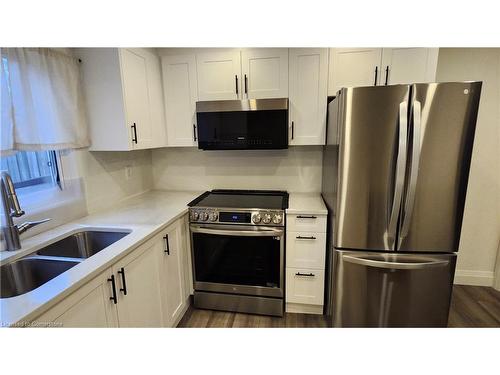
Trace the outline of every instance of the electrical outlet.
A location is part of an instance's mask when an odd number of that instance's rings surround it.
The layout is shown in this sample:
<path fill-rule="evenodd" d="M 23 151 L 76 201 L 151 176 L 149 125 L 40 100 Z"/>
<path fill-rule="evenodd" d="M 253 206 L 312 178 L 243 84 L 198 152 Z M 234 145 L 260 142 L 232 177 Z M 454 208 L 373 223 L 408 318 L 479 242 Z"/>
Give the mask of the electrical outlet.
<path fill-rule="evenodd" d="M 132 176 L 132 166 L 129 165 L 125 167 L 125 176 L 126 180 L 129 180 Z"/>

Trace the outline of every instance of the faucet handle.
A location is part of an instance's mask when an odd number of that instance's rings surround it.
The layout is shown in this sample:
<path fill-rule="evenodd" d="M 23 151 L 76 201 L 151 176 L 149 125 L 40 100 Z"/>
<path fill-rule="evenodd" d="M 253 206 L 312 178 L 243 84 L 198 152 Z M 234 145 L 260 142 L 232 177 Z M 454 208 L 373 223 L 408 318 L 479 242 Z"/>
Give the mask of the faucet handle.
<path fill-rule="evenodd" d="M 49 221 L 53 219 L 49 218 L 45 218 L 47 219 L 44 219 L 36 221 L 29 221 L 22 224 L 18 226 L 18 231 L 20 235 L 33 227 L 38 225 Z"/>

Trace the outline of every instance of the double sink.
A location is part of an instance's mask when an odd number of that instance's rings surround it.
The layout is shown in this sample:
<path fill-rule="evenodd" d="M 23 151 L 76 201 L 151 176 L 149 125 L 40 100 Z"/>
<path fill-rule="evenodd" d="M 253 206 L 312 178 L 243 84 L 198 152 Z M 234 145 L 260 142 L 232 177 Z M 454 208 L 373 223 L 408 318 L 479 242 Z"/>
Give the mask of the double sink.
<path fill-rule="evenodd" d="M 13 297 L 24 294 L 33 290 L 106 248 L 116 242 L 130 233 L 126 231 L 92 230 L 84 230 L 71 234 L 56 242 L 48 245 L 16 261 L 0 266 L 0 298 L 6 298 Z"/>

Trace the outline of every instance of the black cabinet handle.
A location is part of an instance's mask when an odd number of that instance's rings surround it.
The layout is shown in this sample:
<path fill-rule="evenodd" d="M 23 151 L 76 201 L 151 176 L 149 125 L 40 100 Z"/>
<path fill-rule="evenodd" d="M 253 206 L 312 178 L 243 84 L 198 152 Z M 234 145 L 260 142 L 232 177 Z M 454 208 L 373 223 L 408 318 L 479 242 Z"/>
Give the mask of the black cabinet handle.
<path fill-rule="evenodd" d="M 301 239 L 314 240 L 317 238 L 313 236 L 296 236 L 296 239 Z"/>
<path fill-rule="evenodd" d="M 298 215 L 297 218 L 304 219 L 316 219 L 317 217 L 312 215 L 310 216 Z"/>
<path fill-rule="evenodd" d="M 195 142 L 197 141 L 197 137 L 196 126 L 197 125 L 193 124 L 193 138 Z"/>
<path fill-rule="evenodd" d="M 125 275 L 125 271 L 123 267 L 118 271 L 118 274 L 121 274 L 123 288 L 118 289 L 125 295 L 127 295 L 127 291 Z"/>
<path fill-rule="evenodd" d="M 249 93 L 248 92 L 247 81 L 247 76 L 245 73 L 244 78 L 245 94 Z"/>
<path fill-rule="evenodd" d="M 136 123 L 133 123 L 133 125 L 131 127 L 133 131 L 132 143 L 133 141 L 136 145 L 138 143 L 137 138 Z"/>
<path fill-rule="evenodd" d="M 116 288 L 115 279 L 114 275 L 111 275 L 111 277 L 107 279 L 107 281 L 112 283 L 112 296 L 109 298 L 115 303 L 113 304 L 117 304 L 117 299 Z"/>
<path fill-rule="evenodd" d="M 292 121 L 291 124 L 291 138 L 293 141 L 294 137 L 294 121 Z"/>
<path fill-rule="evenodd" d="M 165 241 L 165 247 L 166 245 L 164 252 L 168 255 L 170 255 L 169 242 L 168 234 L 163 237 L 163 238 Z"/>
<path fill-rule="evenodd" d="M 386 71 L 385 84 L 387 87 L 388 83 L 388 78 L 389 70 L 389 66 L 387 66 L 385 71 Z"/>
<path fill-rule="evenodd" d="M 235 83 L 236 91 L 235 89 L 237 96 L 238 94 L 238 78 L 236 74 L 235 76 Z"/>
<path fill-rule="evenodd" d="M 294 275 L 299 276 L 313 277 L 316 276 L 312 273 L 306 274 L 298 272 Z"/>
<path fill-rule="evenodd" d="M 378 65 L 375 69 L 375 75 L 374 86 L 377 86 L 378 70 Z"/>

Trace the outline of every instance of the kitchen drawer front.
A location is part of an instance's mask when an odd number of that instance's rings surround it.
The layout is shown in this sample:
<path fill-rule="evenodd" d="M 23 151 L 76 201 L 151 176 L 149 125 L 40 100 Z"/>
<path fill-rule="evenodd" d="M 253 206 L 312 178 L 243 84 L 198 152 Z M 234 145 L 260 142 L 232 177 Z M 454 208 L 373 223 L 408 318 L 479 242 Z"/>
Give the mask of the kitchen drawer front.
<path fill-rule="evenodd" d="M 315 305 L 323 305 L 324 297 L 324 270 L 319 270 L 303 268 L 286 268 L 286 303 L 297 303 Z"/>
<path fill-rule="evenodd" d="M 321 216 L 312 214 L 308 214 L 294 215 L 287 214 L 286 218 L 287 222 L 287 231 L 298 232 L 309 232 L 324 233 L 326 232 L 327 218 L 325 215 Z"/>
<path fill-rule="evenodd" d="M 286 246 L 286 266 L 289 267 L 300 268 L 323 269 L 325 268 L 326 243 L 326 233 L 304 232 L 295 232 L 287 231 Z"/>

